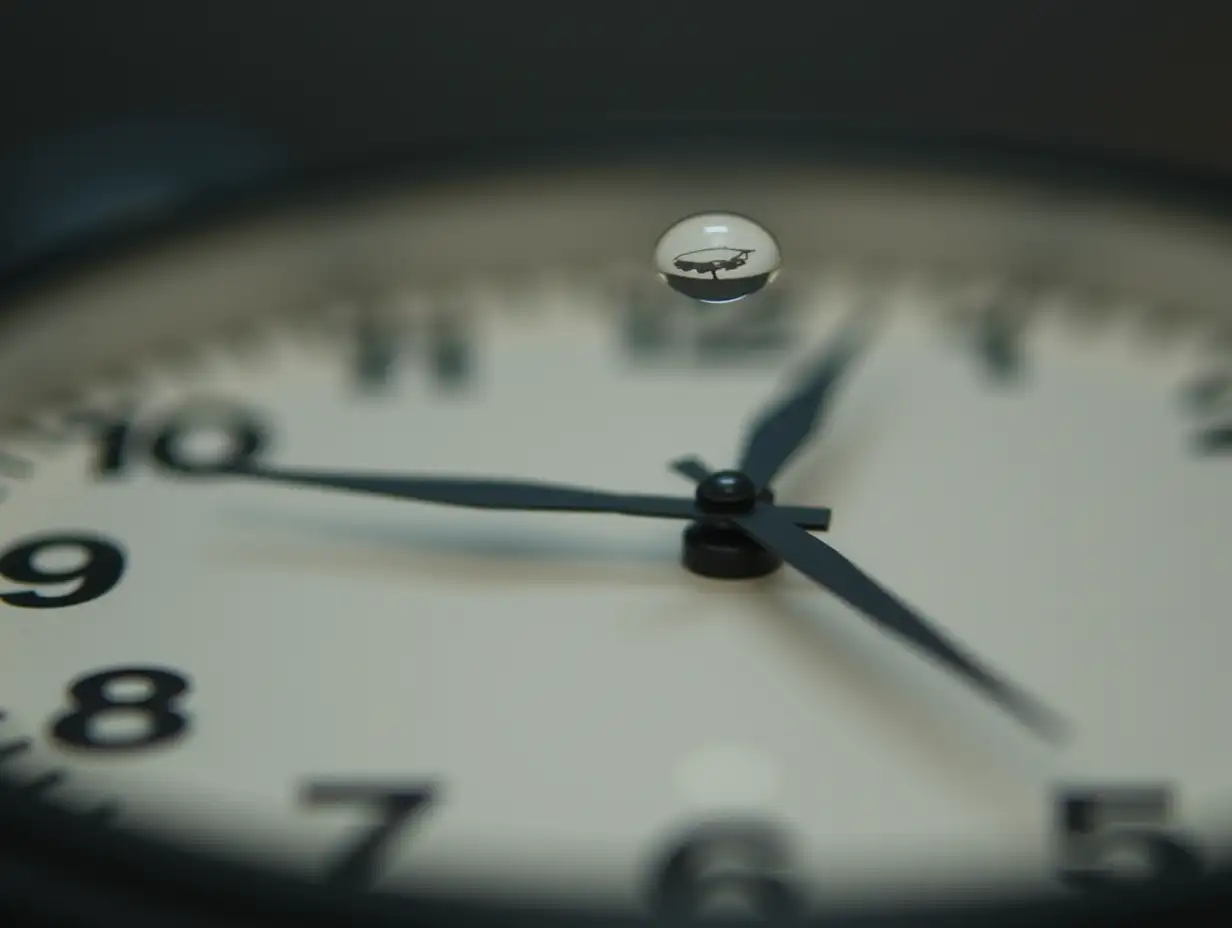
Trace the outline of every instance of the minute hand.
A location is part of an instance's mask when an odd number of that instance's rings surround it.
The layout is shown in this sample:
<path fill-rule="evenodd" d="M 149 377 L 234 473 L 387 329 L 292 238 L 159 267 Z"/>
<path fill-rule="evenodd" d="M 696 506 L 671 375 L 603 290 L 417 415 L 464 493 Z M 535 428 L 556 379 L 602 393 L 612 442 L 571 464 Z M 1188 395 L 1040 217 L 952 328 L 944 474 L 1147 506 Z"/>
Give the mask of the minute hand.
<path fill-rule="evenodd" d="M 732 518 L 740 528 L 798 570 L 863 613 L 884 629 L 905 639 L 938 661 L 1033 729 L 1055 740 L 1063 734 L 1064 726 L 1058 716 L 1027 695 L 982 666 L 839 553 L 819 539 L 796 527 L 771 505 L 759 504 L 751 512 Z"/>
<path fill-rule="evenodd" d="M 638 494 L 620 494 L 533 481 L 496 480 L 477 478 L 340 473 L 246 465 L 224 473 L 228 475 L 281 484 L 341 490 L 398 499 L 494 510 L 583 512 L 693 520 L 705 516 L 693 498 Z M 780 512 L 789 523 L 817 531 L 829 528 L 830 509 L 809 507 L 781 507 Z"/>

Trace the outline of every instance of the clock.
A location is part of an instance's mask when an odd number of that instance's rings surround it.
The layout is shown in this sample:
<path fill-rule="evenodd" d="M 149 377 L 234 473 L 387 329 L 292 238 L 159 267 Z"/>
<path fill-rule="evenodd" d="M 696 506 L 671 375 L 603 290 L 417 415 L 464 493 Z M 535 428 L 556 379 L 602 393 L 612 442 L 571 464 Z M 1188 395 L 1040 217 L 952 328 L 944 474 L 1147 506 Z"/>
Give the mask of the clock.
<path fill-rule="evenodd" d="M 187 910 L 235 925 L 285 916 L 311 922 L 684 923 L 709 917 L 935 925 L 966 917 L 1060 919 L 1139 911 L 1204 892 L 1227 859 L 1230 751 L 1219 737 L 1232 630 L 1220 620 L 1232 499 L 1224 490 L 1232 433 L 1228 257 L 1232 236 L 1219 184 L 1012 148 L 857 142 L 805 126 L 733 125 L 428 148 L 409 165 L 235 195 L 11 277 L 0 346 L 0 740 L 6 893 L 25 906 L 99 920 Z"/>

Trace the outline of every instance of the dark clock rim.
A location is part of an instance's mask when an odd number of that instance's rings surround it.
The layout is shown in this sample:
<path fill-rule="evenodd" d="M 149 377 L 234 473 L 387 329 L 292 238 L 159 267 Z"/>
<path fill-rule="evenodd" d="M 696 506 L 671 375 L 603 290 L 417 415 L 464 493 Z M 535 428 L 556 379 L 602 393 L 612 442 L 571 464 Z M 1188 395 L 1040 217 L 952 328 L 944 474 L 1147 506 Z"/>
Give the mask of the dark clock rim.
<path fill-rule="evenodd" d="M 9 268 L 0 263 L 0 314 L 24 292 L 118 259 L 168 237 L 215 228 L 243 218 L 288 207 L 313 196 L 374 193 L 397 183 L 427 184 L 482 176 L 494 170 L 599 164 L 608 159 L 663 153 L 710 155 L 717 150 L 730 157 L 824 158 L 831 164 L 918 169 L 997 180 L 1045 183 L 1060 191 L 1101 194 L 1197 212 L 1217 220 L 1232 221 L 1232 175 L 1160 157 L 1116 153 L 1100 148 L 1046 140 L 1028 141 L 979 132 L 855 128 L 821 119 L 700 119 L 686 122 L 647 118 L 614 120 L 599 123 L 569 122 L 548 131 L 455 137 L 424 142 L 411 148 L 303 167 L 289 165 L 245 172 L 189 186 L 157 205 L 116 211 L 83 230 L 52 239 Z"/>

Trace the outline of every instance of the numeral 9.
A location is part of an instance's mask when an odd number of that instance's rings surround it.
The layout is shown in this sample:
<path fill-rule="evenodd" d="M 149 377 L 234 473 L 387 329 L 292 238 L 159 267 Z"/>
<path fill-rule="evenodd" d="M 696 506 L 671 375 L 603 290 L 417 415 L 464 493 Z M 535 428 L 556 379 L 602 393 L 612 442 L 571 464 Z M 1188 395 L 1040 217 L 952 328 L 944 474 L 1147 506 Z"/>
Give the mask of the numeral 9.
<path fill-rule="evenodd" d="M 50 534 L 25 539 L 0 555 L 0 576 L 15 583 L 33 586 L 48 586 L 80 581 L 74 589 L 61 595 L 47 595 L 36 590 L 0 593 L 0 601 L 16 607 L 35 609 L 61 608 L 89 602 L 106 594 L 117 584 L 125 569 L 125 556 L 117 544 L 101 537 L 84 534 Z M 85 560 L 77 566 L 59 569 L 40 567 L 36 562 L 42 554 L 56 548 L 77 548 L 85 554 Z"/>

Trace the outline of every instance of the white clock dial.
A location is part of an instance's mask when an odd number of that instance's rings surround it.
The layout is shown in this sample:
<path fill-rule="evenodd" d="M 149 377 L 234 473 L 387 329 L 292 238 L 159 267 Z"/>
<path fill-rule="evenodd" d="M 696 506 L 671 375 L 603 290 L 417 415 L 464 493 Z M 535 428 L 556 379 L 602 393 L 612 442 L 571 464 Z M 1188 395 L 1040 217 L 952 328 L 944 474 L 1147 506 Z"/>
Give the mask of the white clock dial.
<path fill-rule="evenodd" d="M 626 906 L 764 904 L 830 901 L 992 891 L 1012 882 L 1066 893 L 1065 869 L 1142 874 L 1208 866 L 1221 857 L 1232 749 L 1218 734 L 1232 691 L 1223 553 L 1232 539 L 1232 497 L 1220 404 L 1228 232 L 1218 221 L 1107 197 L 1063 198 L 1037 184 L 843 167 L 715 165 L 680 174 L 631 166 L 520 176 L 330 201 L 220 226 L 132 254 L 17 299 L 1 348 L 0 704 L 14 768 L 68 772 L 54 794 L 69 806 L 114 805 L 122 823 L 354 885 L 600 899 Z M 199 472 L 228 459 L 287 469 L 525 480 L 689 499 L 695 488 L 667 465 L 685 455 L 734 467 L 745 427 L 855 318 L 868 324 L 870 340 L 827 402 L 824 427 L 774 482 L 776 503 L 833 510 L 825 540 L 986 664 L 1065 718 L 1068 738 L 1052 744 L 942 665 L 790 568 L 748 581 L 700 577 L 681 566 L 683 521 L 596 513 L 482 511 Z M 773 285 L 737 303 L 698 306 L 656 282 L 649 251 L 662 228 L 718 204 L 766 224 L 788 257 Z M 688 841 L 727 846 L 746 873 L 730 899 L 714 887 L 705 854 L 671 856 Z M 1180 848 L 1164 861 L 1141 839 L 1106 854 L 1099 836 L 1139 821 Z"/>

